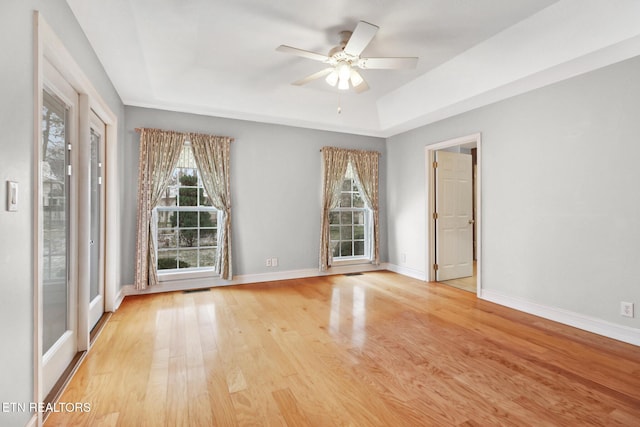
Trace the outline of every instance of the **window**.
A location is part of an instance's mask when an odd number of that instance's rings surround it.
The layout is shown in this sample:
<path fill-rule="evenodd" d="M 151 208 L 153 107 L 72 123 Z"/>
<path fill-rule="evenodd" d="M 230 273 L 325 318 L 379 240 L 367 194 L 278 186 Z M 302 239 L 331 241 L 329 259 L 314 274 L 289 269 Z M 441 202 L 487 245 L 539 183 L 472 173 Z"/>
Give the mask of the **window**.
<path fill-rule="evenodd" d="M 333 259 L 347 259 L 370 258 L 369 249 L 369 219 L 371 211 L 366 207 L 356 180 L 351 163 L 349 163 L 341 188 L 340 201 L 338 207 L 331 210 L 329 215 L 330 233 L 330 241 Z"/>
<path fill-rule="evenodd" d="M 187 142 L 182 151 L 170 182 L 165 191 L 164 195 L 154 213 L 156 217 L 157 267 L 159 271 L 192 269 L 206 269 L 214 267 L 215 257 L 217 248 L 218 214 L 217 210 L 211 206 L 211 202 L 204 188 L 196 164 L 191 145 Z"/>

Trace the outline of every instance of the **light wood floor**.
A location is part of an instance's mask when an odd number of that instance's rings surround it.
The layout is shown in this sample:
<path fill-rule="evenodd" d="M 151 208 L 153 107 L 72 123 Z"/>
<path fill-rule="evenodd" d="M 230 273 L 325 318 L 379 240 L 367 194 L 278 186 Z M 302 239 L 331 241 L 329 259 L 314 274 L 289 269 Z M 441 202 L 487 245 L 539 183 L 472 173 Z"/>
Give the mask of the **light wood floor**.
<path fill-rule="evenodd" d="M 90 413 L 52 414 L 45 425 L 194 426 L 274 425 L 279 426 L 488 426 L 492 425 L 535 426 L 640 426 L 640 349 L 479 300 L 473 294 L 436 283 L 426 283 L 384 271 L 349 277 L 337 276 L 219 288 L 197 293 L 171 293 L 127 298 L 111 319 L 59 401 L 91 403 Z"/>

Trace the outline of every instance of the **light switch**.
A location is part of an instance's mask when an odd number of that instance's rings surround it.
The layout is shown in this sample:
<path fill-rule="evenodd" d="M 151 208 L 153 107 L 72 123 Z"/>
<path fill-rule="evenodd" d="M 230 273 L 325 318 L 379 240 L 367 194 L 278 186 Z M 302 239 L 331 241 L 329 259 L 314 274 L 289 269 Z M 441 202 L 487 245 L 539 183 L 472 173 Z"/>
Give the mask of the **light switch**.
<path fill-rule="evenodd" d="M 7 211 L 14 212 L 18 210 L 18 183 L 13 181 L 7 181 Z"/>

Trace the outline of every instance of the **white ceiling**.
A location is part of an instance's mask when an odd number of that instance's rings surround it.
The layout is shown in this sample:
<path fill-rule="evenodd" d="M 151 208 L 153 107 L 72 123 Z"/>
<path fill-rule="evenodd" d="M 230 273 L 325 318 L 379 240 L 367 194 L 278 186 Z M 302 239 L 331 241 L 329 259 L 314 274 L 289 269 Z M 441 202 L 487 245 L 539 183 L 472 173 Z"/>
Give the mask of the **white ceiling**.
<path fill-rule="evenodd" d="M 631 0 L 331 0 L 317 1 L 287 0 L 67 0 L 125 105 L 133 105 L 384 137 L 640 53 L 639 1 Z M 419 56 L 417 70 L 365 70 L 361 72 L 372 89 L 360 95 L 331 88 L 322 79 L 302 87 L 289 84 L 325 67 L 322 63 L 274 51 L 280 43 L 325 54 L 339 42 L 338 32 L 354 29 L 360 19 L 377 25 L 381 28 L 361 56 Z M 338 102 L 343 114 L 337 115 Z"/>

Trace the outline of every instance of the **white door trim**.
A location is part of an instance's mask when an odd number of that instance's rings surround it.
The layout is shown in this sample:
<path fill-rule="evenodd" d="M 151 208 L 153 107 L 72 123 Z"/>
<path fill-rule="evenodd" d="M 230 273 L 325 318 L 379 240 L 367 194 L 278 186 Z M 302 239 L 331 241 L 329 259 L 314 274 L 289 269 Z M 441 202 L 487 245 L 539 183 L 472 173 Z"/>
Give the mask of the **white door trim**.
<path fill-rule="evenodd" d="M 39 186 L 39 168 L 41 129 L 42 92 L 44 84 L 43 79 L 43 66 L 45 59 L 52 64 L 81 97 L 79 113 L 80 131 L 80 144 L 85 144 L 89 129 L 82 129 L 83 123 L 88 124 L 89 111 L 93 109 L 106 125 L 105 184 L 105 227 L 107 231 L 105 238 L 105 265 L 115 266 L 105 270 L 105 309 L 112 312 L 116 307 L 116 299 L 119 292 L 117 281 L 119 275 L 117 258 L 119 243 L 118 163 L 117 116 L 113 113 L 60 40 L 39 12 L 35 10 L 33 23 L 34 33 L 34 82 L 33 167 L 34 171 L 33 206 L 33 229 L 38 230 L 39 225 L 38 208 L 42 196 Z M 42 249 L 38 234 L 34 232 L 34 263 L 33 267 L 34 287 L 34 346 L 34 402 L 41 402 L 44 398 L 42 371 L 43 362 L 42 351 L 42 281 L 40 256 Z M 79 286 L 79 295 L 87 295 L 81 288 L 89 283 L 84 283 Z M 37 424 L 42 425 L 42 413 L 37 413 Z M 89 342 L 79 340 L 79 347 L 86 347 Z M 88 310 L 84 311 L 81 316 L 88 316 Z M 89 319 L 78 319 L 83 323 Z"/>
<path fill-rule="evenodd" d="M 434 181 L 433 169 L 432 165 L 435 159 L 434 155 L 435 151 L 457 146 L 475 143 L 477 150 L 477 180 L 476 184 L 477 192 L 476 206 L 477 206 L 476 220 L 477 242 L 477 295 L 481 296 L 482 282 L 482 247 L 481 240 L 482 236 L 481 199 L 482 188 L 481 181 L 481 147 L 482 143 L 481 132 L 461 137 L 432 144 L 425 146 L 425 150 L 426 210 L 426 253 L 426 275 L 427 281 L 436 281 L 435 271 L 433 267 L 435 263 L 435 237 L 436 233 L 434 221 L 432 215 L 435 210 L 435 197 L 433 189 Z"/>

